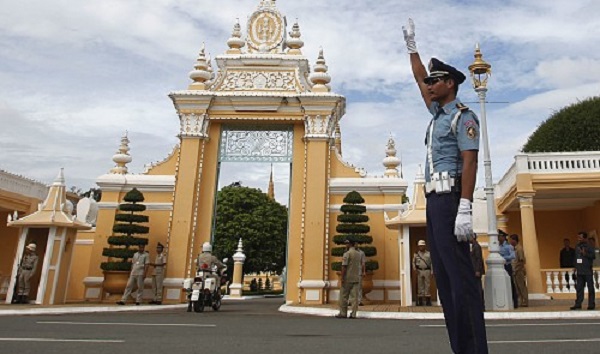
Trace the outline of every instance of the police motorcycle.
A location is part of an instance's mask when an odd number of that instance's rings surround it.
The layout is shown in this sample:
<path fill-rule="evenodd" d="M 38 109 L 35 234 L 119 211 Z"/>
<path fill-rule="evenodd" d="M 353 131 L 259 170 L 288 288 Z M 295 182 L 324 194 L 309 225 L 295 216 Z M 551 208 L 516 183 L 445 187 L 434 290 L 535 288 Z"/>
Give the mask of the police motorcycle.
<path fill-rule="evenodd" d="M 203 312 L 205 307 L 211 307 L 215 311 L 220 310 L 222 297 L 221 292 L 221 287 L 227 284 L 226 274 L 227 266 L 226 266 L 219 272 L 220 284 L 217 284 L 217 279 L 211 275 L 217 274 L 217 268 L 215 264 L 211 269 L 207 264 L 201 264 L 197 269 L 195 277 L 185 279 L 183 286 L 186 292 L 188 303 L 187 312 L 191 312 L 193 308 L 193 312 Z M 223 263 L 226 265 L 228 258 L 223 259 Z"/>

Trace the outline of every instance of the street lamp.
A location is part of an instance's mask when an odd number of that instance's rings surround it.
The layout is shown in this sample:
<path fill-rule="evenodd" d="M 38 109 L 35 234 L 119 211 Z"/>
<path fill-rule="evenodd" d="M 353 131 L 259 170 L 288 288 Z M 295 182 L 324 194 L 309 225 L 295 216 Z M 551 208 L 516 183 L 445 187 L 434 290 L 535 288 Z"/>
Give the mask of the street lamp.
<path fill-rule="evenodd" d="M 487 265 L 487 271 L 485 277 L 485 306 L 486 310 L 509 310 L 513 309 L 513 303 L 511 293 L 511 283 L 510 278 L 504 268 L 504 258 L 499 254 L 499 250 L 494 191 L 492 177 L 490 153 L 485 106 L 487 87 L 487 82 L 491 74 L 491 65 L 483 60 L 479 44 L 476 44 L 474 58 L 474 62 L 468 67 L 472 78 L 474 90 L 478 94 L 481 110 L 481 135 L 483 142 L 484 163 L 485 177 L 485 187 L 487 212 L 489 247 L 489 255 L 486 261 Z"/>

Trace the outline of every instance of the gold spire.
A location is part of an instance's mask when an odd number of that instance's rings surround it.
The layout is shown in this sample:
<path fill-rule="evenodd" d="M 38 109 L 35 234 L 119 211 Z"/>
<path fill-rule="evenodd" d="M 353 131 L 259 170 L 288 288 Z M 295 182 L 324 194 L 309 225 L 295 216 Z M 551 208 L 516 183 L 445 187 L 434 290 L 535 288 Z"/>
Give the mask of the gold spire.
<path fill-rule="evenodd" d="M 269 179 L 268 191 L 267 195 L 271 200 L 275 200 L 274 190 L 273 173 L 273 166 L 271 163 L 270 181 Z"/>

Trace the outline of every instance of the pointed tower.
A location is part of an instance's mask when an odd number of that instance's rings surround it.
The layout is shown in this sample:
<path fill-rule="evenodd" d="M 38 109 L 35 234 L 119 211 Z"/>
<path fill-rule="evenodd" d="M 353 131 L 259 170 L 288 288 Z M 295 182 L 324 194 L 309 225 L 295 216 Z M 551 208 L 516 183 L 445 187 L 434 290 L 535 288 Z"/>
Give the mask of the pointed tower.
<path fill-rule="evenodd" d="M 29 296 L 37 304 L 64 304 L 66 300 L 66 291 L 73 246 L 75 242 L 77 230 L 89 230 L 92 226 L 78 220 L 68 212 L 68 207 L 64 174 L 61 168 L 50 189 L 44 202 L 40 204 L 39 210 L 20 219 L 16 219 L 8 222 L 8 226 L 21 228 L 20 236 L 16 256 L 14 260 L 10 287 L 6 298 L 7 303 L 11 302 L 20 259 L 22 259 L 25 246 L 30 243 L 35 243 L 37 247 L 36 253 L 39 259 L 38 269 L 34 270 L 34 274 L 41 274 L 36 290 L 33 283 Z"/>
<path fill-rule="evenodd" d="M 132 158 L 129 154 L 129 149 L 130 151 L 129 144 L 128 134 L 126 131 L 121 138 L 121 143 L 116 154 L 112 156 L 116 166 L 111 169 L 109 173 L 116 174 L 121 174 L 125 175 L 128 171 L 126 164 L 131 162 Z"/>
<path fill-rule="evenodd" d="M 383 176 L 390 177 L 399 177 L 398 171 L 398 167 L 401 163 L 400 158 L 396 157 L 397 151 L 395 147 L 395 142 L 393 138 L 390 134 L 387 144 L 386 152 L 386 156 L 383 160 L 383 165 L 387 168 Z"/>
<path fill-rule="evenodd" d="M 325 60 L 323 52 L 323 48 L 320 48 L 319 55 L 316 63 L 313 68 L 314 72 L 310 75 L 310 79 L 313 83 L 312 92 L 330 92 L 329 82 L 331 81 L 331 76 L 327 73 L 328 67 Z"/>
<path fill-rule="evenodd" d="M 273 164 L 271 164 L 270 179 L 269 178 L 268 192 L 267 194 L 268 198 L 274 201 L 275 199 L 274 189 L 273 174 Z"/>
<path fill-rule="evenodd" d="M 305 43 L 300 39 L 301 33 L 299 27 L 297 19 L 292 28 L 292 30 L 289 34 L 291 38 L 286 41 L 286 43 L 289 49 L 287 53 L 289 55 L 302 55 L 301 49 Z"/>

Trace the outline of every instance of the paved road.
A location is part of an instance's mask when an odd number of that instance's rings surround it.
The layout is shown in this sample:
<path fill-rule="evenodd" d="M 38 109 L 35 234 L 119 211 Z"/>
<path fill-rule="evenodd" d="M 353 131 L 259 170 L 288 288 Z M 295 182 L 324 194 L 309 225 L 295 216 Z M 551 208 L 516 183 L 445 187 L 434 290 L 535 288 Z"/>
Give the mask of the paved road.
<path fill-rule="evenodd" d="M 144 312 L 38 316 L 12 316 L 0 317 L 0 353 L 112 353 L 159 353 L 163 354 L 188 353 L 363 353 L 450 353 L 443 321 L 405 320 L 375 320 L 361 319 L 351 320 L 284 314 L 277 311 L 282 299 L 261 299 L 224 303 L 220 312 L 188 313 L 181 310 L 169 310 L 154 312 Z M 490 353 L 600 353 L 600 321 L 573 320 L 567 321 L 487 321 Z"/>

